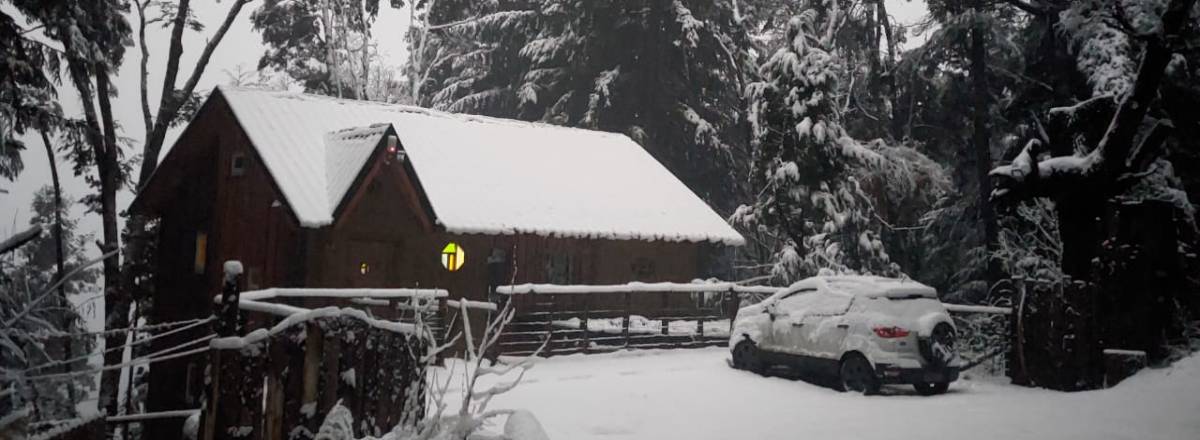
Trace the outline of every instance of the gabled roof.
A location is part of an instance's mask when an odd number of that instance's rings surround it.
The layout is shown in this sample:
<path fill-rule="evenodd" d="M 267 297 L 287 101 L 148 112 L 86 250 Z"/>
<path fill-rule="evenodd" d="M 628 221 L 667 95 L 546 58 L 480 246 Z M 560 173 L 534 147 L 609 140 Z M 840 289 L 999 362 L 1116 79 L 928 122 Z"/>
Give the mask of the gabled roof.
<path fill-rule="evenodd" d="M 374 124 L 366 127 L 347 128 L 326 134 L 325 141 L 325 175 L 329 209 L 333 212 L 347 195 L 361 169 L 389 130 L 391 124 Z"/>
<path fill-rule="evenodd" d="M 436 222 L 452 233 L 509 234 L 522 233 L 587 238 L 718 242 L 737 246 L 745 241 L 714 211 L 635 142 L 624 135 L 541 124 L 440 112 L 415 107 L 331 98 L 306 94 L 220 87 L 216 93 L 221 93 L 303 227 L 321 227 L 332 223 L 340 201 L 348 195 L 358 174 L 389 128 L 394 130 L 433 211 Z"/>

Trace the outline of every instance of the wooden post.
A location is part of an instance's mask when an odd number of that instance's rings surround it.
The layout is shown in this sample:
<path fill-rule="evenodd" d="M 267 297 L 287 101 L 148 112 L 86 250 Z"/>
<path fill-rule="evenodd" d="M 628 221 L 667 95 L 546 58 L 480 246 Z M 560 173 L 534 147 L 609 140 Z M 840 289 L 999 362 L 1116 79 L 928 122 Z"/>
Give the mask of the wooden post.
<path fill-rule="evenodd" d="M 548 310 L 551 312 L 545 315 L 546 319 L 547 342 L 543 354 L 548 357 L 553 351 L 554 346 L 553 345 L 554 330 L 553 321 L 555 317 L 554 312 L 554 307 L 543 310 Z M 558 298 L 552 296 L 549 302 L 553 304 L 559 304 Z"/>
<path fill-rule="evenodd" d="M 235 336 L 240 329 L 238 313 L 238 305 L 240 294 L 238 283 L 242 270 L 242 264 L 235 260 L 225 261 L 221 298 L 221 302 L 215 305 L 214 315 L 218 318 L 213 323 L 213 329 L 218 337 L 224 337 Z M 210 357 L 210 362 L 205 373 L 211 386 L 204 388 L 203 404 L 200 425 L 201 429 L 200 438 L 204 440 L 211 440 L 215 438 L 218 427 L 227 424 L 232 421 L 226 420 L 218 424 L 218 416 L 222 409 L 219 404 L 222 393 L 222 355 L 221 350 L 212 350 Z"/>
<path fill-rule="evenodd" d="M 669 334 L 669 323 L 665 316 L 667 315 L 666 311 L 669 305 L 669 296 L 668 292 L 663 291 L 665 292 L 661 292 L 661 308 L 662 312 L 660 315 L 660 320 L 661 334 L 665 336 Z"/>
<path fill-rule="evenodd" d="M 312 420 L 316 413 L 318 402 L 318 388 L 324 340 L 324 336 L 319 325 L 315 323 L 305 323 L 305 336 L 302 397 L 300 407 L 301 411 L 300 424 L 308 427 L 315 432 L 315 428 L 319 426 L 320 420 Z"/>
<path fill-rule="evenodd" d="M 285 437 L 283 429 L 284 393 L 286 381 L 285 374 L 288 363 L 287 345 L 292 343 L 288 341 L 281 343 L 272 343 L 267 351 L 268 361 L 267 371 L 266 402 L 263 425 L 263 438 L 270 439 L 281 439 Z"/>
<path fill-rule="evenodd" d="M 624 315 L 622 323 L 622 332 L 625 346 L 628 347 L 630 340 L 630 329 L 631 297 L 631 292 L 624 292 Z"/>
<path fill-rule="evenodd" d="M 580 329 L 583 333 L 583 345 L 582 350 L 585 354 L 590 352 L 590 339 L 589 324 L 590 312 L 591 292 L 588 292 L 583 295 L 583 317 L 580 325 Z"/>

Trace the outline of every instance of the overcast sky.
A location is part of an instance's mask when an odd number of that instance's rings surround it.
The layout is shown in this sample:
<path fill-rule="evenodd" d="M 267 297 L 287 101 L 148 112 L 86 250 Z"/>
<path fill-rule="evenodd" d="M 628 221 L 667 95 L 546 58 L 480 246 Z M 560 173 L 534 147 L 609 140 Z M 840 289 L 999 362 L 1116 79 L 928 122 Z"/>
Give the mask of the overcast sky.
<path fill-rule="evenodd" d="M 34 136 L 25 136 L 26 150 L 21 154 L 26 167 L 14 183 L 0 178 L 0 189 L 8 190 L 8 194 L 0 193 L 0 239 L 28 226 L 32 196 L 38 188 L 51 182 L 48 162 L 40 139 Z M 259 36 L 250 27 L 249 16 L 262 2 L 254 1 L 245 7 L 214 54 L 197 89 L 206 93 L 216 85 L 229 83 L 231 72 L 254 70 L 264 49 Z M 139 50 L 136 46 L 129 48 L 116 80 L 119 95 L 114 102 L 115 118 L 124 129 L 123 136 L 133 139 L 133 149 L 140 151 L 144 132 L 138 93 Z M 409 11 L 387 8 L 388 1 L 382 1 L 384 7 L 372 31 L 386 64 L 399 68 L 408 54 L 402 36 L 408 27 Z M 231 2 L 202 1 L 192 3 L 199 20 L 207 25 L 202 33 L 187 33 L 177 87 L 184 83 L 208 37 L 222 22 Z M 152 112 L 157 106 L 170 30 L 152 25 L 146 32 L 151 59 L 149 63 L 150 78 L 149 83 Z M 886 0 L 889 11 L 899 22 L 907 24 L 920 20 L 927 12 L 923 0 Z M 70 164 L 60 158 L 58 163 L 65 193 L 76 200 L 89 190 L 81 177 L 72 176 Z M 79 100 L 70 86 L 60 87 L 60 100 L 67 114 L 81 115 Z M 79 208 L 74 215 L 82 218 L 81 229 L 99 235 L 100 219 L 98 214 L 86 214 Z M 131 193 L 124 191 L 118 197 L 119 208 L 124 210 L 132 198 Z M 168 134 L 163 153 L 168 151 L 181 129 L 177 129 Z M 909 46 L 920 43 L 924 39 L 910 36 Z M 136 26 L 136 15 L 132 12 L 127 19 Z M 88 254 L 98 255 L 94 246 Z"/>

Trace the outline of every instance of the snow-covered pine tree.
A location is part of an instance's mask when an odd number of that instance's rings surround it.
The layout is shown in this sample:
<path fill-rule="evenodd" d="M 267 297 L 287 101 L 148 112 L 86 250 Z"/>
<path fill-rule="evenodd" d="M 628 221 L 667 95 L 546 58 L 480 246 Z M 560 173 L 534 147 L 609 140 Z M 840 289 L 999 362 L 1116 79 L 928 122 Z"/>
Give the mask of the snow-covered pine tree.
<path fill-rule="evenodd" d="M 734 177 L 744 172 L 748 157 L 747 141 L 742 90 L 750 61 L 748 38 L 730 2 L 686 0 L 625 1 L 617 0 L 542 0 L 526 2 L 473 2 L 465 7 L 460 0 L 438 0 L 429 12 L 431 42 L 421 54 L 422 63 L 434 63 L 429 76 L 422 80 L 422 104 L 451 111 L 517 118 L 628 134 L 699 195 L 722 212 L 731 212 L 746 191 Z"/>
<path fill-rule="evenodd" d="M 848 136 L 842 126 L 838 94 L 838 81 L 845 69 L 831 47 L 842 13 L 836 0 L 812 1 L 802 13 L 789 22 L 787 45 L 778 50 L 760 69 L 761 80 L 748 87 L 754 151 L 750 182 L 759 192 L 753 204 L 739 207 L 732 219 L 744 227 L 771 235 L 781 243 L 776 255 L 772 274 L 781 281 L 790 282 L 826 270 L 891 275 L 899 271 L 882 246 L 872 206 L 850 169 L 857 163 L 882 160 L 879 155 Z"/>
<path fill-rule="evenodd" d="M 11 382 L 23 376 L 43 375 L 86 369 L 86 360 L 61 361 L 77 358 L 92 351 L 96 343 L 93 337 L 61 336 L 85 331 L 81 310 L 74 303 L 94 304 L 73 297 L 84 294 L 99 295 L 99 270 L 84 269 L 64 283 L 64 289 L 50 289 L 57 273 L 55 248 L 56 242 L 52 234 L 42 234 L 16 251 L 17 259 L 0 259 L 0 297 L 0 322 L 13 323 L 11 327 L 0 330 L 0 390 L 15 387 L 19 394 L 18 400 L 25 402 L 37 410 L 33 416 L 38 420 L 70 419 L 76 416 L 76 405 L 95 388 L 94 376 L 79 376 L 24 382 Z M 69 273 L 81 267 L 86 261 L 85 249 L 93 237 L 89 234 L 76 234 L 77 220 L 70 217 L 71 199 L 65 198 L 61 209 L 64 264 L 64 270 Z M 53 190 L 44 186 L 34 196 L 31 224 L 50 225 L 56 220 Z M 35 306 L 32 302 L 42 294 L 50 296 Z M 30 311 L 18 319 L 24 310 Z"/>

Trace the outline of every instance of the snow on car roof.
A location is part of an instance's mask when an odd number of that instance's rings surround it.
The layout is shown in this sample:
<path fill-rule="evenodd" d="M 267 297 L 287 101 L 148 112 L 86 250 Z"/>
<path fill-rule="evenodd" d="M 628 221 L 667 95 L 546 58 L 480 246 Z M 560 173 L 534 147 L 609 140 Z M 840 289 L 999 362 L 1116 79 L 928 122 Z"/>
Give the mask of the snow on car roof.
<path fill-rule="evenodd" d="M 394 129 L 432 206 L 436 221 L 452 233 L 506 234 L 525 233 L 586 238 L 712 242 L 741 246 L 745 240 L 721 217 L 640 146 L 625 135 L 542 124 L 442 112 L 407 106 L 340 99 L 298 93 L 222 87 L 218 87 L 303 227 L 319 227 L 331 224 L 340 198 L 344 197 L 358 171 L 369 158 L 371 139 L 378 140 L 388 126 Z"/>
<path fill-rule="evenodd" d="M 846 296 L 902 298 L 916 296 L 937 299 L 937 292 L 933 288 L 913 280 L 909 279 L 892 278 L 860 275 L 850 275 L 828 276 L 823 275 L 808 278 L 797 282 L 784 291 L 787 292 L 806 289 L 817 289 Z"/>

